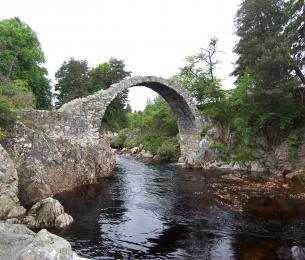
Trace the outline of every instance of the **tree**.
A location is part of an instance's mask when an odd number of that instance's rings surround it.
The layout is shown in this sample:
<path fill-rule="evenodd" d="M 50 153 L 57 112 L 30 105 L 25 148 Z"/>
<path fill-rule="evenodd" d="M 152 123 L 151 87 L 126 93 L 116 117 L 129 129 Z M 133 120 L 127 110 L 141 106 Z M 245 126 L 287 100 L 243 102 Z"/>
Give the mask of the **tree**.
<path fill-rule="evenodd" d="M 296 63 L 294 69 L 297 75 L 305 88 L 305 78 L 304 74 L 305 58 L 305 18 L 304 20 L 305 14 L 305 5 L 304 0 L 291 0 L 286 4 L 288 5 L 289 17 L 288 25 L 285 29 L 285 33 L 290 41 L 292 48 L 291 47 L 292 56 Z"/>
<path fill-rule="evenodd" d="M 57 91 L 57 100 L 58 98 L 57 106 L 60 106 L 76 98 L 84 97 L 90 94 L 89 89 L 90 86 L 89 81 L 89 70 L 87 60 L 77 60 L 71 57 L 68 62 L 64 61 L 64 62 L 56 73 L 55 76 L 57 83 L 55 86 L 55 91 Z"/>
<path fill-rule="evenodd" d="M 92 69 L 89 74 L 90 82 L 89 92 L 93 93 L 99 90 L 109 88 L 113 84 L 118 82 L 131 75 L 131 72 L 125 70 L 125 66 L 124 61 L 115 58 L 111 58 L 108 62 L 103 63 Z M 127 111 L 125 107 L 128 100 L 128 91 L 125 91 L 112 101 L 112 102 L 108 107 L 103 118 L 103 125 L 107 128 L 113 131 L 118 131 L 122 128 L 127 127 L 127 119 L 126 115 Z"/>
<path fill-rule="evenodd" d="M 215 68 L 219 62 L 215 57 L 218 52 L 217 45 L 217 38 L 211 38 L 206 48 L 202 48 L 200 52 L 194 55 L 186 57 L 186 65 L 180 69 L 180 72 L 173 77 L 180 85 L 188 89 L 196 100 L 198 104 L 203 106 L 204 104 L 218 102 L 221 97 L 223 96 L 223 92 L 220 88 L 220 81 L 215 75 Z"/>
<path fill-rule="evenodd" d="M 33 93 L 36 97 L 36 108 L 49 108 L 51 105 L 51 90 L 50 82 L 47 78 L 47 71 L 43 66 L 45 59 L 40 43 L 35 32 L 25 23 L 18 18 L 13 18 L 0 21 L 0 80 L 4 81 L 7 80 L 22 80 Z"/>
<path fill-rule="evenodd" d="M 90 93 L 94 93 L 99 90 L 108 88 L 113 84 L 118 82 L 131 75 L 131 72 L 125 70 L 125 65 L 123 60 L 120 60 L 115 58 L 111 58 L 108 62 L 103 63 L 92 69 L 89 74 L 90 80 L 90 84 L 89 91 Z"/>
<path fill-rule="evenodd" d="M 103 63 L 91 69 L 89 68 L 86 60 L 78 60 L 70 58 L 68 62 L 65 61 L 56 73 L 55 76 L 57 80 L 56 88 L 58 101 L 57 106 L 60 106 L 76 98 L 80 98 L 96 92 L 103 89 L 108 89 L 113 84 L 118 82 L 126 77 L 130 76 L 131 72 L 125 70 L 125 66 L 124 61 L 113 58 L 108 62 Z M 117 131 L 121 128 L 127 126 L 127 120 L 125 108 L 128 98 L 128 93 L 126 90 L 116 98 L 108 107 L 103 118 L 103 126 L 113 131 Z"/>
<path fill-rule="evenodd" d="M 278 89 L 282 91 L 291 91 L 296 84 L 292 74 L 295 67 L 295 62 L 291 55 L 291 43 L 287 39 L 284 29 L 288 22 L 289 16 L 284 0 L 244 0 L 236 15 L 235 22 L 237 29 L 237 36 L 240 38 L 234 50 L 239 56 L 236 62 L 236 68 L 233 74 L 239 78 L 244 75 L 248 74 L 255 80 L 256 84 L 255 91 L 266 91 L 274 89 Z"/>
<path fill-rule="evenodd" d="M 293 3 L 300 2 L 297 0 L 290 1 L 278 0 L 244 0 L 236 15 L 235 22 L 239 39 L 234 50 L 239 55 L 236 63 L 236 67 L 233 73 L 238 78 L 237 82 L 237 88 L 232 95 L 240 99 L 239 94 L 246 93 L 247 101 L 240 108 L 235 107 L 235 116 L 239 116 L 238 124 L 241 128 L 248 129 L 252 128 L 253 132 L 262 134 L 268 137 L 271 142 L 288 133 L 292 129 L 301 125 L 304 119 L 304 106 L 302 106 L 299 92 L 297 90 L 300 85 L 300 79 L 302 63 L 298 51 L 304 51 L 293 46 L 301 46 L 296 40 L 294 29 L 302 27 L 302 22 L 296 25 L 297 18 L 300 12 L 293 8 Z M 246 88 L 242 87 L 248 85 Z M 239 124 L 243 122 L 246 124 Z"/>

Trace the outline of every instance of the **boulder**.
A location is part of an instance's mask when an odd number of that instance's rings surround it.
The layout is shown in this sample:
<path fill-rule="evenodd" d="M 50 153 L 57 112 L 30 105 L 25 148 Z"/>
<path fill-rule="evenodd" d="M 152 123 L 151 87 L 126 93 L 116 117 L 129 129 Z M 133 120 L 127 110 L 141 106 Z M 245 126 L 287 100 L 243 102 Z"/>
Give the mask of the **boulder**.
<path fill-rule="evenodd" d="M 67 227 L 73 223 L 73 219 L 72 216 L 71 216 L 66 213 L 64 213 L 56 217 L 55 222 L 55 224 L 54 222 L 56 228 L 62 229 Z"/>
<path fill-rule="evenodd" d="M 152 159 L 154 157 L 152 153 L 149 151 L 142 153 L 141 157 L 142 155 L 142 158 L 147 159 Z"/>
<path fill-rule="evenodd" d="M 135 154 L 139 152 L 139 148 L 137 147 L 132 147 L 134 148 L 130 149 L 130 153 L 133 154 Z"/>
<path fill-rule="evenodd" d="M 299 171 L 294 171 L 287 174 L 285 176 L 286 179 L 291 179 L 289 180 L 293 179 L 304 180 L 305 177 L 304 172 L 303 170 L 297 170 Z"/>
<path fill-rule="evenodd" d="M 160 161 L 161 160 L 161 156 L 159 155 L 154 155 L 153 158 L 154 161 Z"/>
<path fill-rule="evenodd" d="M 15 218 L 23 215 L 27 211 L 22 207 L 20 205 L 18 195 L 18 175 L 13 163 L 5 149 L 0 145 L 0 203 L 0 219 Z"/>
<path fill-rule="evenodd" d="M 38 260 L 42 259 L 47 260 L 61 259 L 70 260 L 85 259 L 79 257 L 73 252 L 70 244 L 66 240 L 48 232 L 48 231 L 44 229 L 40 231 L 36 234 L 25 226 L 24 225 L 0 224 L 0 259 L 9 259 L 32 260 Z"/>
<path fill-rule="evenodd" d="M 140 144 L 138 148 L 138 152 L 141 152 L 144 148 L 143 144 Z"/>
<path fill-rule="evenodd" d="M 12 208 L 9 212 L 7 216 L 7 218 L 19 218 L 25 215 L 26 213 L 26 209 L 22 206 L 16 206 Z"/>
<path fill-rule="evenodd" d="M 180 164 L 184 163 L 186 159 L 183 155 L 182 157 L 179 157 L 178 162 Z"/>
<path fill-rule="evenodd" d="M 46 198 L 32 206 L 28 213 L 28 215 L 24 218 L 23 223 L 27 225 L 28 227 L 33 228 L 49 228 L 51 227 L 64 228 L 68 226 L 73 222 L 73 218 L 69 215 L 64 212 L 64 207 L 60 203 L 60 202 L 52 198 Z"/>
<path fill-rule="evenodd" d="M 201 168 L 209 162 L 211 162 L 217 159 L 217 152 L 214 147 L 214 141 L 207 136 L 201 139 L 198 145 L 198 149 L 196 153 L 190 154 L 185 158 L 184 159 L 185 167 L 190 168 Z M 184 161 L 181 157 L 180 161 Z"/>
<path fill-rule="evenodd" d="M 253 172 L 258 172 L 262 173 L 267 171 L 268 170 L 264 168 L 266 167 L 263 167 L 259 161 L 254 161 L 250 162 L 250 170 Z"/>

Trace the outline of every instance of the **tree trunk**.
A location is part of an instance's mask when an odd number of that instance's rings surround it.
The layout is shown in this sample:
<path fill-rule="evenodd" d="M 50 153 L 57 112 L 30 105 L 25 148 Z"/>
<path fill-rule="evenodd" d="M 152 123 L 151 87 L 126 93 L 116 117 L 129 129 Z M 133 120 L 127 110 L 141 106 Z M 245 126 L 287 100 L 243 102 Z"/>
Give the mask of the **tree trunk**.
<path fill-rule="evenodd" d="M 303 73 L 302 72 L 299 67 L 295 67 L 294 70 L 296 73 L 296 74 L 304 85 L 305 85 L 305 77 Z"/>

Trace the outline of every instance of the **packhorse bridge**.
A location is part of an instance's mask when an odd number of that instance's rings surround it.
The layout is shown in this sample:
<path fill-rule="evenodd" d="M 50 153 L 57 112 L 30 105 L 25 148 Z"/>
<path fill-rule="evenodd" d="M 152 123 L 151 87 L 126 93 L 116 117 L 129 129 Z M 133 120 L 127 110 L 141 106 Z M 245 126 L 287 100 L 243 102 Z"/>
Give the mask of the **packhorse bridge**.
<path fill-rule="evenodd" d="M 111 85 L 110 89 L 101 90 L 94 94 L 84 98 L 76 99 L 63 105 L 58 112 L 71 113 L 79 118 L 85 119 L 92 124 L 93 129 L 100 129 L 101 121 L 108 106 L 118 95 L 129 88 L 136 86 L 143 86 L 151 89 L 156 92 L 166 100 L 171 108 L 176 117 L 179 131 L 179 140 L 181 152 L 181 156 L 186 156 L 196 151 L 200 138 L 200 132 L 202 129 L 202 118 L 197 108 L 193 102 L 191 95 L 187 90 L 177 85 L 174 81 L 152 76 L 138 76 L 122 80 L 118 83 Z"/>

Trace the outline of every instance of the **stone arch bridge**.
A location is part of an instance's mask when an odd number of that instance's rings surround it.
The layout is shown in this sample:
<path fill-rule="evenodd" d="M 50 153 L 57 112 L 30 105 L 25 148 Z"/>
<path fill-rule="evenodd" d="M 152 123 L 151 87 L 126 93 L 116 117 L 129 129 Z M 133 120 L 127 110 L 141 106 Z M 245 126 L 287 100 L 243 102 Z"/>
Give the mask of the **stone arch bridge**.
<path fill-rule="evenodd" d="M 91 123 L 93 129 L 99 130 L 102 118 L 108 106 L 120 93 L 129 88 L 136 86 L 144 86 L 151 89 L 159 94 L 167 101 L 176 117 L 179 131 L 179 140 L 181 152 L 181 156 L 186 156 L 197 151 L 197 147 L 200 140 L 200 132 L 202 129 L 203 123 L 202 118 L 197 108 L 193 102 L 191 95 L 187 90 L 179 86 L 171 80 L 164 79 L 159 77 L 149 76 L 138 76 L 122 80 L 118 83 L 114 84 L 108 89 L 99 91 L 94 94 L 84 98 L 76 99 L 63 105 L 59 110 L 59 112 L 72 114 L 78 118 L 82 118 Z"/>

